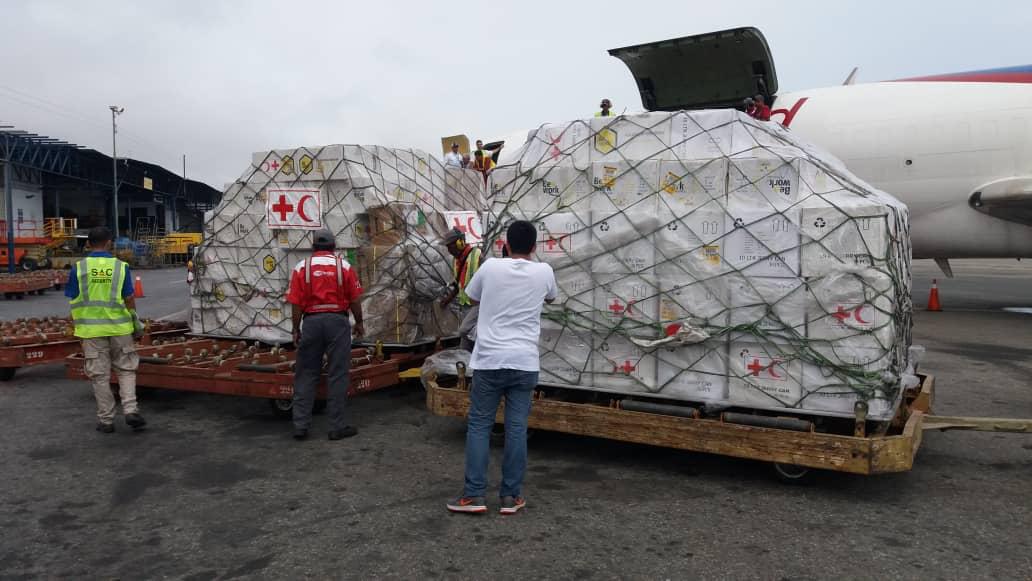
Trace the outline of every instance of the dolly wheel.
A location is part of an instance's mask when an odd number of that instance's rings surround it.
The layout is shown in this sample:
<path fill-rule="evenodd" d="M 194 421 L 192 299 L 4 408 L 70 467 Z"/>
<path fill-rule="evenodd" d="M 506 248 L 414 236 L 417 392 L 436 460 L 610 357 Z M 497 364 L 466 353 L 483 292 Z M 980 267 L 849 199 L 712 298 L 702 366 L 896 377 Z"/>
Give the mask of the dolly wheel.
<path fill-rule="evenodd" d="M 275 414 L 284 419 L 292 419 L 293 403 L 293 399 L 268 399 L 269 404 Z M 313 414 L 320 414 L 325 411 L 327 404 L 327 400 L 315 400 L 313 408 Z"/>
<path fill-rule="evenodd" d="M 773 463 L 772 465 L 776 475 L 779 480 L 784 483 L 801 485 L 811 483 L 815 476 L 815 471 L 806 467 L 791 464 L 777 463 Z"/>
<path fill-rule="evenodd" d="M 275 415 L 283 419 L 292 419 L 293 399 L 269 399 L 268 402 Z"/>
<path fill-rule="evenodd" d="M 4 368 L 0 368 L 0 381 L 9 381 L 13 379 L 15 375 L 17 368 L 13 367 L 8 367 Z"/>

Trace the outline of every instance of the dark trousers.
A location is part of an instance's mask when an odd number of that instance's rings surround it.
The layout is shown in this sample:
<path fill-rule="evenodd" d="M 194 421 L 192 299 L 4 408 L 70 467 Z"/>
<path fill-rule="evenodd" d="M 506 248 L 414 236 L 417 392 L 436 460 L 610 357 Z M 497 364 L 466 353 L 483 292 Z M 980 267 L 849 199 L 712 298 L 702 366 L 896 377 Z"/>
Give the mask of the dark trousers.
<path fill-rule="evenodd" d="M 313 406 L 322 371 L 324 354 L 328 360 L 328 376 L 327 380 L 328 402 L 327 411 L 331 430 L 340 430 L 348 425 L 346 414 L 352 339 L 350 321 L 347 313 L 305 314 L 301 328 L 301 337 L 296 359 L 293 404 L 293 422 L 296 429 L 308 429 L 311 423 Z"/>

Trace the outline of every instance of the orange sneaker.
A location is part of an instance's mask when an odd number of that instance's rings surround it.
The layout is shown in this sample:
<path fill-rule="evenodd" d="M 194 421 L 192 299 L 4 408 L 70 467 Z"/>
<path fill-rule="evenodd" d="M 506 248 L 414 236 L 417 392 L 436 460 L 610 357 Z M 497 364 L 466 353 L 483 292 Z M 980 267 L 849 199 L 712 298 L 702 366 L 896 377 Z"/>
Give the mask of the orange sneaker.
<path fill-rule="evenodd" d="M 487 507 L 483 497 L 467 497 L 463 496 L 447 503 L 447 507 L 449 511 L 461 513 L 483 513 L 487 512 Z"/>
<path fill-rule="evenodd" d="M 504 515 L 510 515 L 515 513 L 526 506 L 526 500 L 522 497 L 505 496 L 501 500 L 501 504 L 500 513 Z"/>

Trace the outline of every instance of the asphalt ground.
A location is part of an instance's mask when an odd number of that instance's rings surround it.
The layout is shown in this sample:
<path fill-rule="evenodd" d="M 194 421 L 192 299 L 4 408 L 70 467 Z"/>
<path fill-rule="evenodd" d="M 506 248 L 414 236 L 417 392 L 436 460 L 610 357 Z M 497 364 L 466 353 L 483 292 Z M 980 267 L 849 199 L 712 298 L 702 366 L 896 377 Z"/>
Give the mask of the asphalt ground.
<path fill-rule="evenodd" d="M 86 383 L 64 379 L 60 365 L 21 370 L 15 380 L 0 386 L 0 578 L 115 578 L 136 579 L 329 578 L 868 579 L 1032 579 L 1032 436 L 964 432 L 927 433 L 912 472 L 874 477 L 824 473 L 811 487 L 788 486 L 775 480 L 764 463 L 540 432 L 530 442 L 530 466 L 525 487 L 529 507 L 513 517 L 451 515 L 443 503 L 461 491 L 464 433 L 463 420 L 429 415 L 419 385 L 403 385 L 352 400 L 359 437 L 334 443 L 325 439 L 325 417 L 317 415 L 313 439 L 299 444 L 290 438 L 290 424 L 274 418 L 262 400 L 141 389 L 142 408 L 151 424 L 145 432 L 103 435 L 93 431 L 94 401 Z M 1032 418 L 1032 316 L 999 310 L 1004 306 L 1032 306 L 1032 270 L 996 262 L 975 267 L 980 273 L 940 284 L 946 312 L 916 314 L 915 341 L 929 349 L 922 369 L 937 376 L 937 413 Z M 934 264 L 915 264 L 915 305 L 924 306 L 918 280 L 935 272 Z M 492 484 L 497 485 L 501 449 L 492 456 Z"/>

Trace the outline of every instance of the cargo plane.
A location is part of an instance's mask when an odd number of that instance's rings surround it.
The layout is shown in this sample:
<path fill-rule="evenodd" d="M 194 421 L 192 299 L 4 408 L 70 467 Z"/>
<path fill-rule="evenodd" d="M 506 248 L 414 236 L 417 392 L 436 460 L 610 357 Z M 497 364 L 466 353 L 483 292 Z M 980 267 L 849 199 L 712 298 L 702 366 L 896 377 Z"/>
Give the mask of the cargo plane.
<path fill-rule="evenodd" d="M 772 119 L 837 156 L 858 176 L 907 204 L 911 212 L 911 232 L 914 258 L 933 258 L 948 276 L 952 276 L 948 258 L 1032 258 L 1032 65 L 868 83 L 855 83 L 856 68 L 840 86 L 780 93 L 774 63 L 766 40 L 758 29 L 747 27 L 609 50 L 609 54 L 624 61 L 635 79 L 645 111 L 736 107 L 753 94 L 765 94 L 772 107 Z"/>

